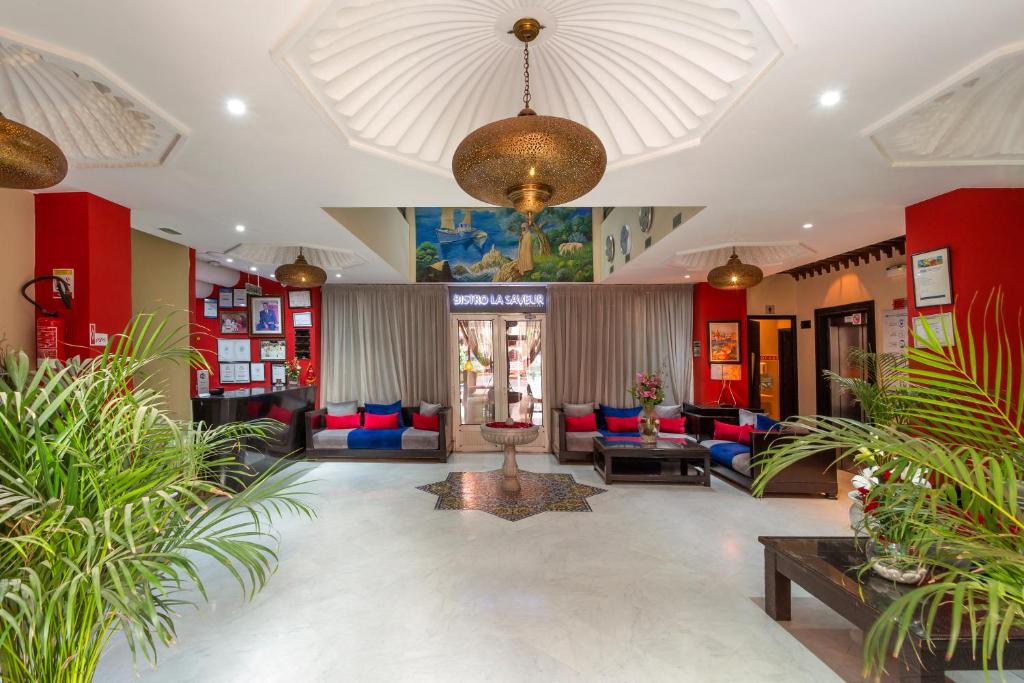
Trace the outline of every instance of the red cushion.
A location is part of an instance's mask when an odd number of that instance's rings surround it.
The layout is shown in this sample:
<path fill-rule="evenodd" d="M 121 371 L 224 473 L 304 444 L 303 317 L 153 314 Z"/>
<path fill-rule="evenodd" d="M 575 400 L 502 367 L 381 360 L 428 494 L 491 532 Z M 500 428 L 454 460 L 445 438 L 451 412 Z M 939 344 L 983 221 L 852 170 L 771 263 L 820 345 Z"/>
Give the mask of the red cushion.
<path fill-rule="evenodd" d="M 753 430 L 753 425 L 747 425 L 741 426 L 724 423 L 716 420 L 714 423 L 714 439 L 717 440 L 731 441 L 743 444 L 750 445 L 751 441 L 750 435 Z"/>
<path fill-rule="evenodd" d="M 328 429 L 355 429 L 361 426 L 360 416 L 359 412 L 354 414 L 345 416 L 338 416 L 326 415 L 326 425 Z"/>
<path fill-rule="evenodd" d="M 280 422 L 284 424 L 290 424 L 293 416 L 293 411 L 285 409 L 278 405 L 273 405 L 269 411 L 266 417 Z"/>
<path fill-rule="evenodd" d="M 384 429 L 399 429 L 399 413 L 394 413 L 382 415 L 377 415 L 365 412 L 363 428 L 375 430 Z"/>
<path fill-rule="evenodd" d="M 581 416 L 571 416 L 567 415 L 564 417 L 566 432 L 591 432 L 597 430 L 596 416 L 595 412 L 590 414 Z"/>
<path fill-rule="evenodd" d="M 639 417 L 634 417 L 622 418 L 609 416 L 605 418 L 608 430 L 614 432 L 635 432 L 639 430 Z"/>
<path fill-rule="evenodd" d="M 425 416 L 417 412 L 412 412 L 412 424 L 413 428 L 428 431 L 439 432 L 439 415 L 429 416 Z"/>
<path fill-rule="evenodd" d="M 661 418 L 659 422 L 659 431 L 669 433 L 686 434 L 686 420 L 683 416 L 678 418 Z"/>

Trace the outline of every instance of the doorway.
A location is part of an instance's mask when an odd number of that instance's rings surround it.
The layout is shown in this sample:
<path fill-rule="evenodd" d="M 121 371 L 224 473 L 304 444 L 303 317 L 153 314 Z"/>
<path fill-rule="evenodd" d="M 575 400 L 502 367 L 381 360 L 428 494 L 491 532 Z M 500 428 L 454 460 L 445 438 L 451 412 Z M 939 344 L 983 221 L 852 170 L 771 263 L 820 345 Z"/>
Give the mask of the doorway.
<path fill-rule="evenodd" d="M 761 410 L 772 419 L 783 420 L 797 413 L 798 399 L 796 333 L 796 316 L 766 315 L 762 316 L 748 316 L 748 395 L 751 410 Z"/>
<path fill-rule="evenodd" d="M 875 344 L 874 301 L 865 301 L 831 308 L 815 309 L 816 370 L 817 384 L 817 413 L 821 415 L 862 420 L 864 416 L 861 408 L 848 393 L 837 389 L 822 373 L 827 370 L 846 377 L 861 377 L 861 371 L 849 364 L 849 352 L 853 347 L 873 351 Z"/>
<path fill-rule="evenodd" d="M 452 396 L 455 451 L 491 451 L 499 448 L 481 439 L 479 424 L 495 421 L 504 421 L 509 417 L 516 421 L 527 422 L 540 426 L 540 434 L 534 443 L 517 449 L 528 452 L 547 452 L 548 436 L 544 416 L 546 336 L 544 315 L 524 314 L 452 314 L 453 363 Z"/>

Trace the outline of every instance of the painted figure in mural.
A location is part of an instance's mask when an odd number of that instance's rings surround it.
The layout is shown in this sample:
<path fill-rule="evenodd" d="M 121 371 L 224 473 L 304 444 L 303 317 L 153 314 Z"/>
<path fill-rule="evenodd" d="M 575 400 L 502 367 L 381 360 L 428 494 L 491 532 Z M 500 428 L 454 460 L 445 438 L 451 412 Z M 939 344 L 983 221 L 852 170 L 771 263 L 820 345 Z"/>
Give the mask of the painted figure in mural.
<path fill-rule="evenodd" d="M 533 270 L 534 266 L 533 253 L 533 235 L 527 223 L 523 222 L 521 226 L 521 234 L 518 247 L 517 262 L 518 271 L 522 274 L 526 274 Z"/>

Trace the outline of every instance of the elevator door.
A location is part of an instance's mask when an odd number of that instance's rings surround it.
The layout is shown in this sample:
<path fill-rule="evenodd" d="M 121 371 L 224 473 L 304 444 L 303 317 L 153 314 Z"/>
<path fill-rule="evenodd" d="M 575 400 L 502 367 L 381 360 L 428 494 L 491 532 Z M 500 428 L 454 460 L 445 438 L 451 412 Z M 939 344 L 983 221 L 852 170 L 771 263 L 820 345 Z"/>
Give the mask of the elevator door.
<path fill-rule="evenodd" d="M 860 371 L 849 363 L 849 351 L 854 348 L 872 350 L 874 346 L 874 302 L 865 302 L 831 309 L 820 309 L 816 311 L 816 356 L 818 381 L 817 412 L 822 415 L 863 420 L 862 410 L 848 393 L 839 389 L 821 373 L 826 370 L 845 377 L 860 377 Z"/>
<path fill-rule="evenodd" d="M 460 451 L 487 451 L 498 449 L 481 438 L 479 425 L 490 421 L 504 421 L 510 417 L 515 421 L 531 423 L 540 426 L 540 434 L 534 443 L 519 450 L 545 452 L 549 447 L 544 412 L 545 379 L 543 370 L 545 352 L 544 317 L 531 314 L 497 315 L 465 314 L 452 316 L 455 361 L 453 367 L 452 405 L 456 407 L 453 417 L 455 429 L 455 450 Z"/>

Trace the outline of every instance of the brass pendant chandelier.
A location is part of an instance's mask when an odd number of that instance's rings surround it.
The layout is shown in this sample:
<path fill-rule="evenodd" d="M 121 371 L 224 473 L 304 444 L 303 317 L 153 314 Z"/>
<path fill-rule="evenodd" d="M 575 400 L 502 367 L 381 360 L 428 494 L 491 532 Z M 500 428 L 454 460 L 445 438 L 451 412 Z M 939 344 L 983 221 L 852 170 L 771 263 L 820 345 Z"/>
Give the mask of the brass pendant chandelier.
<path fill-rule="evenodd" d="M 68 169 L 67 159 L 57 145 L 46 136 L 33 129 L 6 118 L 0 112 L 0 187 L 25 190 L 44 189 L 56 185 L 66 176 Z"/>
<path fill-rule="evenodd" d="M 725 290 L 741 290 L 750 288 L 761 282 L 763 278 L 763 271 L 756 266 L 742 263 L 737 255 L 734 247 L 731 255 L 726 264 L 712 269 L 707 276 L 708 283 L 713 287 Z"/>
<path fill-rule="evenodd" d="M 281 284 L 294 287 L 309 288 L 319 287 L 325 284 L 327 277 L 326 271 L 319 267 L 308 263 L 305 259 L 300 246 L 298 255 L 294 263 L 279 266 L 275 271 L 275 277 Z"/>
<path fill-rule="evenodd" d="M 453 172 L 458 185 L 472 197 L 488 204 L 513 208 L 526 216 L 529 222 L 546 207 L 570 202 L 592 190 L 602 178 L 607 164 L 606 151 L 600 139 L 585 126 L 564 118 L 538 115 L 530 106 L 531 99 L 529 75 L 529 43 L 536 39 L 543 27 L 536 19 L 524 18 L 516 22 L 511 32 L 524 44 L 524 107 L 517 116 L 490 123 L 472 132 L 460 143 L 453 156 Z"/>

